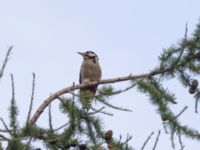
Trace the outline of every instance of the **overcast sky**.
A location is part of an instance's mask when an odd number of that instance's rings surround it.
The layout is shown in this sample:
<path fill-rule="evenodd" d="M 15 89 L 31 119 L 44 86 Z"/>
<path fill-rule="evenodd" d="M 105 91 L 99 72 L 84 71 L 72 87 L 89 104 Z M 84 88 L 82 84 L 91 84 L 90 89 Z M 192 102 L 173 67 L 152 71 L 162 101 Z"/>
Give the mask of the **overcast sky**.
<path fill-rule="evenodd" d="M 15 80 L 17 105 L 19 106 L 19 119 L 22 125 L 25 120 L 30 98 L 31 90 L 32 72 L 36 72 L 36 91 L 33 111 L 35 111 L 43 101 L 46 98 L 52 93 L 70 85 L 74 82 L 78 83 L 80 66 L 82 59 L 76 52 L 81 51 L 91 50 L 96 52 L 99 57 L 103 72 L 103 79 L 122 76 L 130 74 L 137 74 L 147 72 L 157 65 L 159 55 L 163 49 L 179 42 L 184 35 L 186 22 L 188 22 L 188 33 L 191 34 L 195 28 L 200 16 L 200 12 L 199 8 L 200 4 L 200 0 L 170 0 L 166 1 L 154 0 L 149 1 L 141 0 L 75 0 L 71 1 L 67 0 L 33 0 L 35 1 L 21 0 L 14 1 L 8 0 L 4 1 L 0 0 L 0 60 L 2 60 L 8 47 L 12 45 L 14 46 L 13 52 L 3 78 L 0 82 L 0 116 L 8 122 L 8 115 L 7 111 L 11 96 L 10 73 L 13 73 Z M 135 89 L 119 96 L 112 97 L 112 104 L 125 107 L 133 110 L 133 113 L 115 111 L 110 108 L 106 110 L 113 113 L 115 117 L 103 116 L 105 130 L 112 129 L 116 139 L 121 133 L 125 139 L 126 134 L 132 134 L 133 138 L 130 144 L 139 149 L 147 137 L 152 131 L 156 132 L 161 128 L 161 134 L 157 149 L 167 150 L 171 149 L 170 135 L 165 135 L 160 117 L 156 112 L 155 107 L 151 105 L 147 97 L 139 93 Z M 178 82 L 170 81 L 166 84 L 177 94 L 179 105 L 172 108 L 175 112 L 179 112 L 185 105 L 190 107 L 180 118 L 184 124 L 200 130 L 199 125 L 199 114 L 194 114 L 194 101 L 188 93 L 188 89 L 184 89 Z M 62 114 L 57 110 L 58 106 L 54 101 L 53 106 L 54 126 L 57 127 L 66 121 Z M 188 139 L 182 139 L 186 146 L 185 150 L 194 150 L 200 147 L 200 143 L 195 142 Z M 45 111 L 37 123 L 42 126 L 47 126 L 47 111 Z M 155 139 L 155 134 L 146 149 L 151 149 Z M 176 137 L 176 150 L 180 148 Z M 124 86 L 128 84 L 115 84 L 116 87 Z"/>

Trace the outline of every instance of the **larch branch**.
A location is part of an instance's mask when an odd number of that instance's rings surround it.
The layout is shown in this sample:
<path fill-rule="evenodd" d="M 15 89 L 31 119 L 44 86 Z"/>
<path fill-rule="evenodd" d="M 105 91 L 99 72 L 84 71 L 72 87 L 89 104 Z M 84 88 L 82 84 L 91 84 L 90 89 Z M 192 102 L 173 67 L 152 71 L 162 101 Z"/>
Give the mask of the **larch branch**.
<path fill-rule="evenodd" d="M 85 83 L 74 85 L 64 88 L 52 94 L 45 100 L 44 101 L 39 107 L 30 120 L 31 125 L 32 124 L 35 124 L 38 119 L 42 113 L 51 102 L 56 99 L 60 96 L 64 94 L 69 93 L 72 91 L 79 89 L 84 88 L 98 84 L 98 85 L 102 84 L 106 84 L 120 82 L 131 80 L 134 80 L 146 78 L 157 75 L 164 73 L 172 69 L 170 68 L 167 69 L 155 71 L 149 72 L 151 73 L 146 73 L 137 75 L 133 75 L 131 74 L 127 76 L 115 78 L 102 80 L 98 81 L 96 81 Z"/>

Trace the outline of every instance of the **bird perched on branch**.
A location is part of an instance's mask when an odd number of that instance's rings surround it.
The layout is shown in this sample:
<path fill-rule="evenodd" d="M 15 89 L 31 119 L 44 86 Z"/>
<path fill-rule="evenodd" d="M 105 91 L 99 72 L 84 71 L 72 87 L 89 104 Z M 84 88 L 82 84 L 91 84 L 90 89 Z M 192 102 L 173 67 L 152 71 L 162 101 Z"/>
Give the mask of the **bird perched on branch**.
<path fill-rule="evenodd" d="M 99 81 L 101 78 L 101 74 L 102 74 L 100 65 L 99 64 L 99 59 L 97 55 L 97 54 L 92 51 L 88 51 L 84 52 L 78 52 L 83 58 L 83 60 L 80 71 L 80 75 L 79 82 L 82 83 L 86 83 L 94 81 Z M 87 88 L 80 89 L 80 93 L 81 101 L 83 108 L 89 110 L 89 109 L 91 106 L 92 99 L 94 98 L 97 88 L 98 85 L 92 85 L 94 86 L 85 87 Z"/>

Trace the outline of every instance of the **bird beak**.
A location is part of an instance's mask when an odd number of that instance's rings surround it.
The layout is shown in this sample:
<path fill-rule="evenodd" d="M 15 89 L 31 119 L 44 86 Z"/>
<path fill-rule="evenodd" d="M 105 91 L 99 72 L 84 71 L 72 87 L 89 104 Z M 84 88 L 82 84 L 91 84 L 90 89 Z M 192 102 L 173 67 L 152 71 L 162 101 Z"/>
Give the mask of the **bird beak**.
<path fill-rule="evenodd" d="M 85 53 L 81 52 L 76 52 L 82 56 L 84 56 Z"/>

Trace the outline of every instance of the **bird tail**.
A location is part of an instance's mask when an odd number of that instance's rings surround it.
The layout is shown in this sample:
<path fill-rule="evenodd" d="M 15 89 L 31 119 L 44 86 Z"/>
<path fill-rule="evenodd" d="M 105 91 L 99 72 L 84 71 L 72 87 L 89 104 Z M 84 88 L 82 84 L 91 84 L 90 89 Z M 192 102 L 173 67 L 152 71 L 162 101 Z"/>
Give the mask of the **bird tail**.
<path fill-rule="evenodd" d="M 91 104 L 94 98 L 96 91 L 97 87 L 87 87 L 87 89 L 81 89 L 80 92 L 80 101 L 82 105 L 82 108 L 87 110 L 87 111 L 91 108 Z"/>

